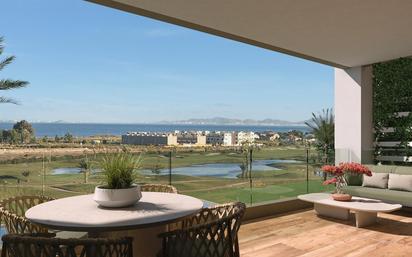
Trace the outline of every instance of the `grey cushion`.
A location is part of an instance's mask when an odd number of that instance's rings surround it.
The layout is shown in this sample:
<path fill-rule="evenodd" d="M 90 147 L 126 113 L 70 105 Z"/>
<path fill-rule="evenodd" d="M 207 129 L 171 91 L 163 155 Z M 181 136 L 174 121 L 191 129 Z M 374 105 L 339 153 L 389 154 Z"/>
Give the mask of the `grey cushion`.
<path fill-rule="evenodd" d="M 407 175 L 393 174 L 389 174 L 388 187 L 388 189 L 393 190 L 397 190 L 408 191 L 412 192 L 412 175 Z"/>
<path fill-rule="evenodd" d="M 388 203 L 395 203 L 400 204 L 404 206 L 412 207 L 412 192 L 392 190 L 386 189 L 382 189 L 366 187 L 358 186 L 347 186 L 343 188 L 345 192 L 354 196 L 381 200 Z"/>
<path fill-rule="evenodd" d="M 363 179 L 363 183 L 362 186 L 365 187 L 370 187 L 386 189 L 388 186 L 389 173 L 380 173 L 372 172 L 372 176 L 368 176 L 364 175 Z"/>

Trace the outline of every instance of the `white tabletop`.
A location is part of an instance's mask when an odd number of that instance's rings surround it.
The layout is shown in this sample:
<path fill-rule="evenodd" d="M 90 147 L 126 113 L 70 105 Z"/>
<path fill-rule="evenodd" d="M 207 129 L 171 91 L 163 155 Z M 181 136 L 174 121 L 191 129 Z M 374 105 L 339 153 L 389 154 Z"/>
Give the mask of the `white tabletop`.
<path fill-rule="evenodd" d="M 86 231 L 90 232 L 103 231 L 109 231 L 127 229 L 148 227 L 167 223 L 192 214 L 196 212 L 202 208 L 203 204 L 201 200 L 188 196 L 179 194 L 148 192 L 142 192 L 142 198 L 136 205 L 125 208 L 105 208 L 101 207 L 92 199 L 93 195 L 86 195 L 64 198 L 40 204 L 31 208 L 26 212 L 25 216 L 32 222 L 49 228 L 70 231 Z"/>
<path fill-rule="evenodd" d="M 298 199 L 309 202 L 344 208 L 356 211 L 373 212 L 391 212 L 402 208 L 401 204 L 393 204 L 385 203 L 379 200 L 366 198 L 358 197 L 353 196 L 351 201 L 346 202 L 344 201 L 337 201 L 332 199 L 331 194 L 323 193 L 313 193 L 311 194 L 299 195 Z"/>

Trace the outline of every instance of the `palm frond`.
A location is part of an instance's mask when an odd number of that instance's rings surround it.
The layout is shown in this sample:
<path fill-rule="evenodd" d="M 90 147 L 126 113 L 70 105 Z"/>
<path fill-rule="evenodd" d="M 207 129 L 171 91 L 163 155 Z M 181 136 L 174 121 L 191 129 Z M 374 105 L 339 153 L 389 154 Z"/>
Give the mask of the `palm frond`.
<path fill-rule="evenodd" d="M 27 81 L 16 80 L 6 79 L 1 79 L 0 82 L 0 90 L 8 90 L 20 88 L 25 87 L 29 84 Z M 15 58 L 13 55 L 2 60 L 0 60 L 0 71 L 4 69 L 5 67 L 11 63 L 12 63 Z M 2 103 L 6 103 L 19 104 L 17 101 L 11 98 L 0 96 L 0 104 Z M 4 49 L 4 38 L 0 36 L 0 55 L 3 53 Z"/>
<path fill-rule="evenodd" d="M 2 79 L 4 80 L 0 80 L 0 90 L 8 90 L 20 88 L 25 87 L 29 84 L 27 81 L 14 80 L 6 79 Z"/>
<path fill-rule="evenodd" d="M 9 103 L 18 105 L 19 103 L 19 102 L 11 98 L 4 97 L 0 96 L 0 104 L 3 103 Z"/>
<path fill-rule="evenodd" d="M 0 62 L 0 71 L 9 64 L 12 63 L 15 58 L 14 56 L 9 56 L 11 57 L 8 57 L 5 59 L 1 61 Z M 1 51 L 0 53 L 1 55 Z"/>
<path fill-rule="evenodd" d="M 310 121 L 305 122 L 306 125 L 310 128 L 311 128 L 313 134 L 320 144 L 327 146 L 332 146 L 334 143 L 334 118 L 333 109 L 323 109 L 322 112 L 318 113 L 319 114 L 312 113 L 312 117 Z"/>
<path fill-rule="evenodd" d="M 0 55 L 3 53 L 4 47 L 3 43 L 4 39 L 3 37 L 0 37 Z"/>

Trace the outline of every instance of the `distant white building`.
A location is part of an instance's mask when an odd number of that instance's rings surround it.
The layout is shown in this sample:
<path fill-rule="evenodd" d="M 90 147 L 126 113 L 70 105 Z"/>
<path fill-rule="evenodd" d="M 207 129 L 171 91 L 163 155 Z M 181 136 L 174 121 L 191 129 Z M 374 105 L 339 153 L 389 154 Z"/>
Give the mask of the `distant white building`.
<path fill-rule="evenodd" d="M 206 132 L 206 144 L 211 145 L 222 145 L 224 140 L 224 134 L 219 131 L 214 131 L 216 132 Z"/>
<path fill-rule="evenodd" d="M 177 143 L 181 145 L 189 146 L 194 145 L 200 145 L 198 146 L 206 145 L 206 136 L 200 131 L 185 131 L 178 134 L 177 135 Z"/>
<path fill-rule="evenodd" d="M 207 137 L 205 135 L 199 134 L 198 133 L 197 138 L 196 145 L 199 146 L 204 146 L 208 143 L 206 143 Z"/>
<path fill-rule="evenodd" d="M 216 131 L 212 132 L 206 131 L 175 131 L 174 133 L 154 132 L 129 132 L 125 135 L 122 135 L 122 144 L 145 145 L 156 145 L 175 146 L 179 145 L 184 146 L 204 146 L 208 145 L 221 146 L 232 146 L 241 145 L 246 142 L 253 143 L 260 138 L 259 135 L 253 132 L 232 132 Z"/>
<path fill-rule="evenodd" d="M 242 145 L 242 144 L 247 142 L 250 143 L 254 143 L 255 140 L 260 138 L 259 137 L 259 136 L 253 132 L 238 132 L 237 135 L 237 140 L 236 145 Z"/>
<path fill-rule="evenodd" d="M 236 145 L 236 134 L 232 132 L 227 132 L 223 134 L 223 145 L 226 146 L 231 146 Z"/>
<path fill-rule="evenodd" d="M 234 132 L 227 132 L 216 131 L 212 132 L 206 132 L 206 144 L 211 145 L 231 146 L 237 145 L 238 139 L 238 134 Z M 242 137 L 245 135 L 241 135 Z"/>
<path fill-rule="evenodd" d="M 130 132 L 125 135 L 122 135 L 122 144 L 143 145 L 177 145 L 177 136 L 173 134 L 149 132 Z"/>
<path fill-rule="evenodd" d="M 271 135 L 269 139 L 271 141 L 275 141 L 279 139 L 280 139 L 280 135 L 278 133 L 274 133 L 276 134 Z"/>

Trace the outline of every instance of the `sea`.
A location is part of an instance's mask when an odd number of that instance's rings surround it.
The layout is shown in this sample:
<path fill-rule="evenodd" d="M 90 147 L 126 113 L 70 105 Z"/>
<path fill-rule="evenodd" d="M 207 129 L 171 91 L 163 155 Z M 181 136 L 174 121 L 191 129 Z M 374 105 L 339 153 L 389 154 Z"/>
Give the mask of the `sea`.
<path fill-rule="evenodd" d="M 309 128 L 305 126 L 269 126 L 231 125 L 208 125 L 200 124 L 202 125 L 172 124 L 123 124 L 81 123 L 32 123 L 33 129 L 34 127 L 36 137 L 42 137 L 46 136 L 51 137 L 58 136 L 62 136 L 68 133 L 78 137 L 83 137 L 101 135 L 108 135 L 119 136 L 128 132 L 136 132 L 140 131 L 151 132 L 172 132 L 177 130 L 180 131 L 246 131 L 261 132 L 265 131 L 286 132 L 293 130 L 298 130 L 304 132 L 308 132 Z M 10 129 L 13 127 L 13 123 L 0 123 L 0 129 Z"/>

